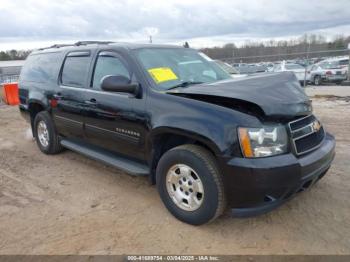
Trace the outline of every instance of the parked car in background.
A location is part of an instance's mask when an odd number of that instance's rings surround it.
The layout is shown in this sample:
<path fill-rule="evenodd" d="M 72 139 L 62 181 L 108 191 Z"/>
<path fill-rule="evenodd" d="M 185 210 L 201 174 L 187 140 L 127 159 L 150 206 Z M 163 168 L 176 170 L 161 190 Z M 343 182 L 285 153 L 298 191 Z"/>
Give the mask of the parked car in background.
<path fill-rule="evenodd" d="M 331 60 L 337 61 L 339 62 L 339 66 L 343 68 L 346 68 L 347 70 L 349 63 L 349 57 L 340 57 L 338 58 L 333 59 Z"/>
<path fill-rule="evenodd" d="M 267 72 L 272 72 L 274 67 L 274 64 L 271 62 L 267 63 L 266 62 Z"/>
<path fill-rule="evenodd" d="M 246 74 L 240 74 L 240 72 L 235 68 L 227 63 L 220 60 L 214 60 L 216 64 L 224 70 L 232 76 L 230 77 L 236 78 L 245 77 L 248 75 Z"/>
<path fill-rule="evenodd" d="M 330 60 L 325 60 L 316 64 L 311 67 L 310 71 L 308 71 L 308 77 L 311 83 L 317 85 L 319 85 L 323 83 L 321 82 L 335 83 L 339 84 L 347 78 L 347 69 L 341 66 L 338 60 L 332 59 L 328 59 Z"/>
<path fill-rule="evenodd" d="M 305 75 L 305 68 L 299 64 L 293 63 L 286 63 L 285 61 L 275 67 L 274 72 L 287 72 L 285 71 L 293 72 L 297 78 L 301 85 L 304 85 Z M 308 75 L 307 74 L 306 80 L 308 83 L 309 79 Z"/>
<path fill-rule="evenodd" d="M 267 68 L 265 65 L 253 64 L 239 63 L 241 64 L 236 64 L 235 63 L 234 68 L 238 70 L 240 74 L 252 74 L 256 73 L 267 72 Z"/>

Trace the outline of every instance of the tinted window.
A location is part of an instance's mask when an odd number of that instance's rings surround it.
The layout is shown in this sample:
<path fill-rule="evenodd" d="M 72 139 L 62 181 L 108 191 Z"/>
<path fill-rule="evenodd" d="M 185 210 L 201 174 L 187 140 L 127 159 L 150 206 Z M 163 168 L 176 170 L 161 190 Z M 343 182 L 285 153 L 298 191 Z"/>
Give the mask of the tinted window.
<path fill-rule="evenodd" d="M 100 86 L 101 80 L 104 76 L 111 75 L 119 75 L 124 76 L 128 78 L 130 78 L 129 73 L 127 69 L 124 65 L 119 58 L 110 56 L 100 55 L 98 58 L 95 68 L 93 80 L 93 87 L 95 88 L 99 88 Z"/>
<path fill-rule="evenodd" d="M 50 80 L 57 80 L 60 64 L 60 53 L 45 53 L 41 54 L 30 55 L 27 60 L 21 72 L 21 81 L 38 82 L 42 82 L 44 83 Z"/>
<path fill-rule="evenodd" d="M 84 87 L 85 82 L 86 84 L 86 79 L 88 75 L 90 60 L 90 56 L 82 55 L 84 56 L 78 56 L 70 55 L 66 57 L 66 59 L 63 68 L 61 80 L 63 85 L 80 87 Z"/>

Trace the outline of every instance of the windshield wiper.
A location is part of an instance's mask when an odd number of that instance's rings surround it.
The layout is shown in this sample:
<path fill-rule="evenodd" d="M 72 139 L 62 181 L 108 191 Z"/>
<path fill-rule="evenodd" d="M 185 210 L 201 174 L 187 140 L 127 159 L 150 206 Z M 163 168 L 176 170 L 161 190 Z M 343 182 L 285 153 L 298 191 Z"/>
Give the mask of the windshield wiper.
<path fill-rule="evenodd" d="M 204 83 L 205 82 L 195 81 L 185 81 L 183 82 L 182 82 L 178 84 L 167 89 L 168 90 L 169 90 L 181 87 L 187 87 L 191 85 L 200 84 Z"/>

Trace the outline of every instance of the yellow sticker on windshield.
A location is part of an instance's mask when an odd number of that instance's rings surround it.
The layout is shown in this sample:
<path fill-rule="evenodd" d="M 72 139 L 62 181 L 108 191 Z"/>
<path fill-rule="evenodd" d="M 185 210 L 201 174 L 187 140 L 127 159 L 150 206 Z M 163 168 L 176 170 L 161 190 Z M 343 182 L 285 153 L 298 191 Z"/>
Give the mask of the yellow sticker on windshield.
<path fill-rule="evenodd" d="M 173 80 L 177 80 L 178 79 L 177 75 L 173 72 L 171 68 L 166 67 L 162 67 L 160 68 L 156 68 L 148 69 L 148 71 L 157 84 L 160 83 Z"/>

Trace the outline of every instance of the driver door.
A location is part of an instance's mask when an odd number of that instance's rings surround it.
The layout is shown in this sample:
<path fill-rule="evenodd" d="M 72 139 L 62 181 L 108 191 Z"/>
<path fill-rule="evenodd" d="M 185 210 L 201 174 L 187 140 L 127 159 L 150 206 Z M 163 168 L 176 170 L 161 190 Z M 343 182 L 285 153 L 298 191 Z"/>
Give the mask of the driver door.
<path fill-rule="evenodd" d="M 107 51 L 101 51 L 97 55 L 91 81 L 91 88 L 86 94 L 86 103 L 85 107 L 88 108 L 85 123 L 85 132 L 87 140 L 91 143 L 117 153 L 142 160 L 144 159 L 144 151 L 142 145 L 142 132 L 143 128 L 134 110 L 136 103 L 142 104 L 143 99 L 138 99 L 129 94 L 103 91 L 101 88 L 101 80 L 108 75 L 120 75 L 132 80 L 133 74 L 130 70 L 128 65 L 124 59 L 115 52 Z"/>

